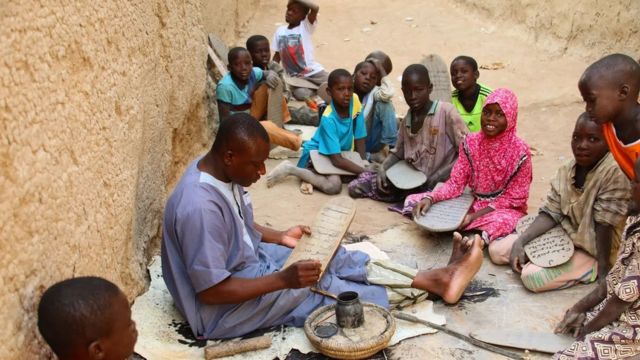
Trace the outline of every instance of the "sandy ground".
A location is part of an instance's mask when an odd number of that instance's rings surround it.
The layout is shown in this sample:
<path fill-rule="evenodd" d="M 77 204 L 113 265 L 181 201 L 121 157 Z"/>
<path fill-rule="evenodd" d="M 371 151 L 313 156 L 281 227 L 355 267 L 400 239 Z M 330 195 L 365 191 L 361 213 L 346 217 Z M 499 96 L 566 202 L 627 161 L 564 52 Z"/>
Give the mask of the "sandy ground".
<path fill-rule="evenodd" d="M 529 212 L 535 212 L 547 190 L 548 184 L 557 167 L 571 155 L 569 141 L 574 122 L 583 108 L 576 83 L 587 63 L 579 59 L 567 57 L 558 58 L 526 41 L 526 35 L 488 24 L 448 2 L 409 0 L 388 2 L 382 7 L 374 7 L 369 0 L 334 1 L 322 1 L 318 28 L 314 36 L 317 60 L 329 70 L 340 67 L 350 70 L 370 51 L 380 49 L 391 55 L 394 64 L 393 79 L 397 94 L 394 103 L 399 114 L 407 111 L 400 89 L 399 77 L 406 66 L 431 53 L 440 54 L 448 64 L 454 56 L 464 54 L 473 56 L 480 64 L 503 63 L 505 67 L 498 70 L 481 70 L 480 82 L 492 87 L 510 87 L 518 95 L 520 103 L 518 133 L 537 151 L 534 160 L 534 177 L 529 204 Z M 481 302 L 464 302 L 458 306 L 437 306 L 446 315 L 450 326 L 467 332 L 477 330 L 480 325 L 489 327 L 526 326 L 531 329 L 550 331 L 567 307 L 589 290 L 590 286 L 580 286 L 570 290 L 540 295 L 528 294 L 507 267 L 495 267 L 486 259 L 476 284 L 498 289 L 499 295 Z M 445 263 L 450 251 L 447 237 L 436 238 L 419 231 L 407 220 L 386 210 L 386 205 L 367 200 L 358 200 L 358 210 L 350 231 L 371 235 L 382 249 L 388 251 L 392 258 L 420 268 L 429 268 Z M 301 223 L 310 223 L 328 196 L 317 192 L 310 196 L 299 193 L 297 180 L 291 179 L 271 189 L 267 189 L 263 178 L 251 188 L 257 220 L 281 228 Z M 442 334 L 438 334 L 405 341 L 389 353 L 392 358 L 403 359 L 434 358 L 498 358 L 497 355 L 480 350 Z M 242 41 L 252 34 L 263 34 L 271 38 L 276 27 L 284 21 L 285 1 L 264 0 L 256 16 L 241 34 Z M 267 168 L 272 169 L 278 162 L 270 159 Z"/>

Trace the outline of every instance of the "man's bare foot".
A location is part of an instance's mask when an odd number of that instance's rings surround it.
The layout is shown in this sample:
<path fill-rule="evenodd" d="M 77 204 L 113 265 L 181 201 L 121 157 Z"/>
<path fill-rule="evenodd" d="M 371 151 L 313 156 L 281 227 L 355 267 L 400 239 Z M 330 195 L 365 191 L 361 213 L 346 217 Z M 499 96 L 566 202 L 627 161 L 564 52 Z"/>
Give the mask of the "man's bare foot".
<path fill-rule="evenodd" d="M 483 261 L 483 242 L 480 236 L 476 235 L 464 245 L 463 243 L 464 253 L 463 257 L 446 266 L 450 273 L 450 277 L 442 295 L 444 301 L 452 304 L 457 302 L 460 298 L 468 285 L 479 270 Z"/>
<path fill-rule="evenodd" d="M 313 185 L 309 183 L 303 181 L 300 186 L 300 192 L 303 194 L 309 195 L 313 194 Z"/>
<path fill-rule="evenodd" d="M 267 186 L 269 189 L 286 178 L 290 173 L 290 168 L 294 166 L 289 160 L 284 160 L 279 164 L 266 176 Z"/>
<path fill-rule="evenodd" d="M 458 260 L 464 256 L 465 250 L 468 246 L 467 242 L 470 240 L 466 237 L 463 238 L 459 232 L 453 232 L 453 240 L 452 253 L 449 260 L 448 265 Z"/>
<path fill-rule="evenodd" d="M 454 233 L 453 254 L 450 262 L 446 267 L 436 269 L 419 271 L 413 280 L 411 287 L 423 290 L 441 296 L 446 303 L 456 303 L 460 298 L 468 285 L 480 268 L 483 260 L 482 241 L 480 237 L 476 235 L 471 238 L 463 237 L 458 233 Z"/>

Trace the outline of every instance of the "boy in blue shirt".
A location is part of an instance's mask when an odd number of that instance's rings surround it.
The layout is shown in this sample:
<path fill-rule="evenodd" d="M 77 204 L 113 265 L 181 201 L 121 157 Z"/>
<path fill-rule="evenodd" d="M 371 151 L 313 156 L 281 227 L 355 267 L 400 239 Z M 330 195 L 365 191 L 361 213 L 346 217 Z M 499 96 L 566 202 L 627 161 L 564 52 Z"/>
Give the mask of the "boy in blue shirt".
<path fill-rule="evenodd" d="M 342 189 L 342 178 L 338 175 L 320 175 L 314 172 L 310 159 L 310 150 L 317 150 L 321 154 L 329 157 L 335 167 L 357 174 L 363 173 L 366 169 L 341 156 L 341 152 L 351 150 L 355 143 L 355 149 L 364 160 L 365 156 L 365 148 L 366 130 L 360 102 L 357 97 L 353 95 L 353 81 L 350 73 L 343 69 L 338 69 L 331 72 L 328 79 L 328 92 L 332 100 L 331 105 L 324 111 L 319 126 L 311 140 L 303 144 L 303 153 L 296 167 L 288 161 L 284 161 L 275 168 L 267 177 L 267 186 L 271 187 L 290 175 L 300 178 L 303 182 L 301 189 L 303 193 L 311 193 L 314 186 L 324 193 L 331 195 L 340 193 Z"/>
<path fill-rule="evenodd" d="M 384 99 L 386 95 L 381 87 L 377 85 L 386 73 L 382 63 L 373 59 L 369 59 L 358 64 L 354 71 L 354 90 L 361 102 L 363 107 L 362 111 L 365 122 L 367 134 L 367 138 L 365 143 L 367 156 L 368 160 L 377 163 L 382 163 L 388 154 L 390 148 L 394 147 L 397 139 L 398 127 L 395 110 L 392 101 Z"/>
<path fill-rule="evenodd" d="M 228 55 L 229 71 L 219 82 L 216 91 L 219 115 L 221 120 L 232 114 L 240 112 L 248 113 L 258 120 L 268 133 L 271 143 L 295 150 L 299 150 L 302 140 L 298 135 L 288 131 L 277 125 L 274 121 L 287 122 L 290 116 L 286 110 L 286 103 L 283 98 L 283 115 L 287 118 L 279 119 L 266 119 L 267 115 L 268 93 L 267 88 L 274 88 L 281 85 L 278 75 L 274 71 L 264 70 L 254 67 L 250 53 L 244 48 L 237 47 L 230 50 Z"/>

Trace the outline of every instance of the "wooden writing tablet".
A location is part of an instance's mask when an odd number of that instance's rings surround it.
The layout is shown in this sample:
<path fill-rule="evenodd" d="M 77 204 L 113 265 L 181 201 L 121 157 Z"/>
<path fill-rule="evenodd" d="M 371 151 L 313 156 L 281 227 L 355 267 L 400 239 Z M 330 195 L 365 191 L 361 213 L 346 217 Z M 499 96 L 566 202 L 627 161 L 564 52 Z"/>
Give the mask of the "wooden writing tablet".
<path fill-rule="evenodd" d="M 331 162 L 329 157 L 321 154 L 316 150 L 310 150 L 310 157 L 314 168 L 319 174 L 328 175 L 355 175 L 355 174 L 345 170 L 335 167 Z M 366 163 L 360 156 L 357 152 L 349 151 L 345 151 L 340 154 L 345 158 L 360 166 L 364 167 Z"/>
<path fill-rule="evenodd" d="M 460 227 L 474 200 L 474 197 L 469 190 L 466 190 L 460 197 L 435 203 L 432 205 L 424 216 L 420 216 L 414 219 L 417 224 L 423 228 L 431 232 L 444 232 L 456 230 Z"/>
<path fill-rule="evenodd" d="M 332 198 L 327 202 L 320 211 L 316 218 L 314 223 L 311 228 L 312 233 L 310 236 L 304 235 L 299 241 L 289 257 L 283 266 L 283 269 L 300 260 L 319 260 L 322 264 L 322 270 L 321 277 L 335 253 L 355 214 L 356 208 L 355 201 L 349 197 L 343 196 Z"/>
<path fill-rule="evenodd" d="M 491 344 L 516 348 L 552 354 L 565 349 L 572 345 L 575 340 L 568 336 L 551 333 L 547 333 L 523 330 L 501 329 L 496 330 L 491 329 L 476 332 L 469 334 L 473 338 Z"/>
<path fill-rule="evenodd" d="M 423 58 L 421 62 L 428 69 L 431 82 L 433 85 L 433 89 L 430 95 L 430 99 L 451 103 L 451 84 L 449 71 L 449 67 L 439 55 L 435 54 L 430 54 Z"/>
<path fill-rule="evenodd" d="M 574 244 L 568 235 L 560 225 L 554 226 L 554 228 L 535 238 L 525 245 L 524 249 L 527 256 L 532 263 L 541 267 L 554 267 L 566 263 L 571 257 L 575 250 Z M 526 216 L 521 219 L 517 226 L 517 231 L 520 235 L 528 228 L 535 218 L 532 216 Z"/>
<path fill-rule="evenodd" d="M 392 166 L 385 172 L 388 179 L 396 188 L 405 190 L 414 189 L 424 184 L 427 180 L 426 175 L 408 163 L 403 159 Z"/>

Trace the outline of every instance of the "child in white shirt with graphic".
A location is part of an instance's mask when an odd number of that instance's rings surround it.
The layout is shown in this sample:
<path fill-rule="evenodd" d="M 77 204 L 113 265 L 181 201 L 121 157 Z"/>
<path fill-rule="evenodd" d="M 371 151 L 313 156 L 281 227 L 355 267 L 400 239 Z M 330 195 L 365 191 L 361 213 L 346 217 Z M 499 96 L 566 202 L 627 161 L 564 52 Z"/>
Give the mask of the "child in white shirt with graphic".
<path fill-rule="evenodd" d="M 317 25 L 317 15 L 320 7 L 311 0 L 289 0 L 285 17 L 287 24 L 279 27 L 275 32 L 271 46 L 274 52 L 273 61 L 279 63 L 281 62 L 288 76 L 303 79 L 310 83 L 310 87 L 298 86 L 304 83 L 288 84 L 296 100 L 306 100 L 316 95 L 315 88 L 328 81 L 328 75 L 323 66 L 315 61 L 312 35 Z"/>

